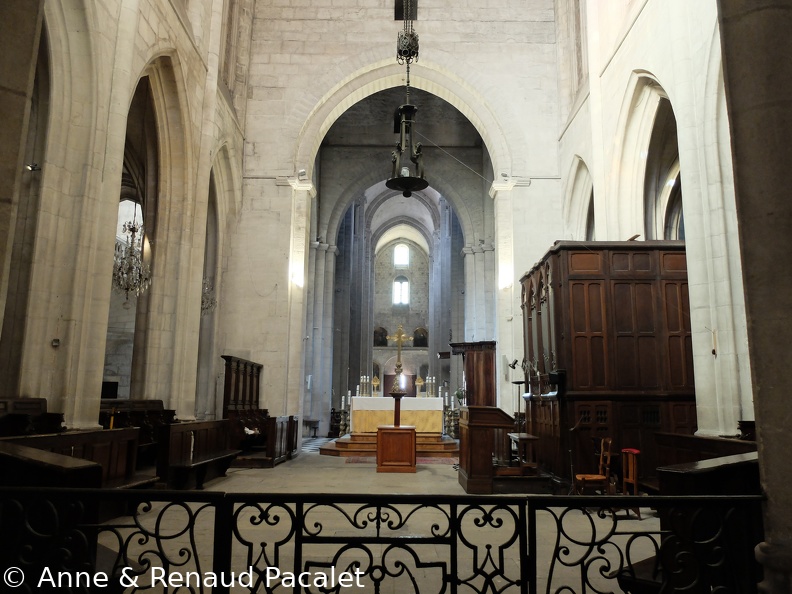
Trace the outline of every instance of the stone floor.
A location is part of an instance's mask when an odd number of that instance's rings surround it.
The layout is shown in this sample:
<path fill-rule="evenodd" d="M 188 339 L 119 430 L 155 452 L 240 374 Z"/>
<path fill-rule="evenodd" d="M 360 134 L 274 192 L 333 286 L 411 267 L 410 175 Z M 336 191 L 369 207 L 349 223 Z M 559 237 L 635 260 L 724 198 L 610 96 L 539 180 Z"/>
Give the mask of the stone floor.
<path fill-rule="evenodd" d="M 228 492 L 341 493 L 358 493 L 387 494 L 392 493 L 466 495 L 457 479 L 457 473 L 452 464 L 444 464 L 441 460 L 433 464 L 418 464 L 416 473 L 376 473 L 375 457 L 370 457 L 371 463 L 351 463 L 340 457 L 320 456 L 315 445 L 309 444 L 296 459 L 265 470 L 230 468 L 226 477 L 205 484 L 205 490 L 220 490 Z"/>
<path fill-rule="evenodd" d="M 371 463 L 349 463 L 343 458 L 320 456 L 316 451 L 321 443 L 321 439 L 306 441 L 306 446 L 297 458 L 272 469 L 230 469 L 226 477 L 212 481 L 205 486 L 206 491 L 222 491 L 230 493 L 337 494 L 431 494 L 467 496 L 457 480 L 457 472 L 451 464 L 419 464 L 416 473 L 393 474 L 377 472 L 373 457 Z M 570 585 L 573 591 L 591 591 L 591 583 L 581 589 L 580 567 L 567 568 L 556 563 L 551 584 L 547 583 L 551 554 L 558 535 L 557 522 L 548 511 L 537 514 L 538 539 L 536 552 L 538 561 L 538 592 L 545 592 L 550 584 L 553 592 L 562 585 Z M 591 514 L 584 514 L 578 511 L 564 516 L 563 525 L 567 535 L 585 540 L 593 534 L 602 534 L 614 528 L 610 516 L 599 519 Z M 626 530 L 628 535 L 614 537 L 625 544 L 631 533 L 658 530 L 659 522 L 650 509 L 642 509 L 642 521 L 632 515 L 630 520 L 619 522 L 619 530 Z M 618 565 L 618 551 L 614 548 L 608 548 L 602 560 L 589 572 L 604 591 L 620 591 L 614 579 L 604 580 L 597 576 L 600 565 L 607 572 Z M 476 539 L 482 543 L 482 551 L 490 543 L 496 544 L 502 535 L 487 527 L 477 531 Z M 384 583 L 381 592 L 412 592 L 415 587 L 394 581 Z M 505 563 L 516 567 L 521 561 L 517 546 L 506 548 Z M 651 547 L 648 542 L 638 545 L 635 560 L 651 556 Z M 572 551 L 571 556 L 588 554 L 583 546 L 579 551 Z M 333 521 L 328 514 L 319 520 L 329 524 Z M 419 583 L 417 591 L 434 591 L 434 587 L 421 588 Z M 618 517 L 627 518 L 627 512 L 621 512 Z M 367 591 L 350 587 L 348 591 Z M 616 563 L 609 568 L 607 563 Z"/>

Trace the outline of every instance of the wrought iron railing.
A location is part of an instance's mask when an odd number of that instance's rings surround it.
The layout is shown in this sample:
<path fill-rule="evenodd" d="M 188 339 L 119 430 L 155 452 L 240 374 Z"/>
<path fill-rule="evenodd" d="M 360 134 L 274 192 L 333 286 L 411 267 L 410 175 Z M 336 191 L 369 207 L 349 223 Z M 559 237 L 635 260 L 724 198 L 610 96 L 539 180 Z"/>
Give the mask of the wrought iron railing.
<path fill-rule="evenodd" d="M 760 576 L 751 551 L 761 539 L 760 497 L 554 497 L 234 494 L 193 492 L 0 489 L 0 568 L 3 572 L 2 592 L 269 592 L 466 593 L 579 594 L 632 591 L 638 586 L 659 592 L 755 592 Z M 640 522 L 632 511 L 639 504 L 643 512 Z"/>

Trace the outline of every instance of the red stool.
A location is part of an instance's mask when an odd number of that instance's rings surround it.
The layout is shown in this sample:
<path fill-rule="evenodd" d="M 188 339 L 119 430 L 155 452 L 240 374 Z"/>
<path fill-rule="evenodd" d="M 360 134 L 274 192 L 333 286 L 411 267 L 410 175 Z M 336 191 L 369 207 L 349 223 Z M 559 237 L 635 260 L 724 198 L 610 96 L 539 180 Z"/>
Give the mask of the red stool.
<path fill-rule="evenodd" d="M 640 454 L 640 450 L 633 448 L 625 448 L 621 450 L 622 474 L 622 493 L 626 495 L 638 495 L 638 457 Z M 640 520 L 641 517 L 639 508 L 632 508 Z M 628 492 L 628 486 L 630 486 L 632 492 Z"/>

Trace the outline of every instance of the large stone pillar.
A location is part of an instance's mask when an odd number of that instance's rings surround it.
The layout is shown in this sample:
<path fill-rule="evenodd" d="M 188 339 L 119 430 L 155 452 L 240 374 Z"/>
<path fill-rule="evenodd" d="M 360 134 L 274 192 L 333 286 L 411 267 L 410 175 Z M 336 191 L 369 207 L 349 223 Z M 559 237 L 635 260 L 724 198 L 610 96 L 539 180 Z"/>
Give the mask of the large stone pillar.
<path fill-rule="evenodd" d="M 476 276 L 475 253 L 472 247 L 465 246 L 462 251 L 462 256 L 464 259 L 464 267 L 465 277 L 464 281 L 465 293 L 465 334 L 464 341 L 475 341 L 476 310 Z"/>
<path fill-rule="evenodd" d="M 510 375 L 510 368 L 502 362 L 522 358 L 522 327 L 519 321 L 515 325 L 514 318 L 515 307 L 519 307 L 519 277 L 515 267 L 514 236 L 522 231 L 516 228 L 514 206 L 514 182 L 501 182 L 492 185 L 488 194 L 494 200 L 496 248 L 497 261 L 493 266 L 497 271 L 497 275 L 492 281 L 492 290 L 497 290 L 494 307 L 496 312 L 494 334 L 498 356 L 496 362 L 499 405 L 507 412 L 514 413 L 514 388 L 510 382 L 518 377 Z M 521 332 L 518 337 L 514 332 Z"/>
<path fill-rule="evenodd" d="M 792 0 L 718 0 L 725 85 L 731 130 L 740 247 L 745 286 L 745 298 L 762 486 L 767 496 L 764 515 L 765 541 L 757 549 L 757 557 L 764 567 L 765 578 L 760 591 L 776 594 L 792 592 L 792 483 L 788 475 L 788 456 L 792 448 L 790 389 L 792 385 L 792 351 L 789 346 L 789 331 L 792 326 L 790 299 L 792 292 L 792 268 L 788 264 L 792 249 L 792 202 L 789 195 L 789 174 L 792 169 L 792 53 Z"/>
<path fill-rule="evenodd" d="M 292 196 L 290 246 L 289 262 L 288 321 L 287 343 L 284 347 L 287 353 L 286 366 L 286 391 L 281 414 L 303 414 L 302 402 L 304 393 L 305 361 L 304 357 L 306 329 L 305 325 L 307 303 L 306 274 L 309 264 L 310 238 L 312 207 L 316 194 L 316 190 L 312 183 L 290 180 L 293 189 Z"/>
<path fill-rule="evenodd" d="M 315 260 L 314 279 L 313 288 L 314 286 L 312 326 L 308 330 L 311 338 L 312 358 L 309 375 L 311 375 L 310 394 L 310 405 L 304 409 L 304 415 L 308 418 L 313 418 L 318 410 L 317 406 L 322 397 L 322 392 L 327 389 L 322 383 L 322 375 L 324 351 L 324 335 L 323 314 L 325 306 L 326 286 L 326 269 L 328 244 L 319 242 L 313 250 Z"/>
<path fill-rule="evenodd" d="M 3 3 L 3 17 L 0 23 L 0 38 L 4 48 L 0 55 L 0 111 L 3 115 L 3 124 L 0 128 L 0 333 L 2 328 L 8 289 L 9 273 L 14 236 L 14 230 L 18 201 L 18 191 L 23 169 L 23 161 L 26 144 L 31 102 L 43 13 L 43 0 L 9 0 Z"/>
<path fill-rule="evenodd" d="M 335 264 L 339 249 L 335 246 L 328 246 L 325 255 L 324 307 L 321 320 L 316 320 L 322 325 L 322 357 L 321 380 L 320 384 L 322 392 L 318 403 L 314 402 L 313 418 L 320 420 L 319 432 L 324 433 L 329 430 L 330 416 L 330 410 L 332 406 L 332 369 L 335 337 L 334 308 Z"/>

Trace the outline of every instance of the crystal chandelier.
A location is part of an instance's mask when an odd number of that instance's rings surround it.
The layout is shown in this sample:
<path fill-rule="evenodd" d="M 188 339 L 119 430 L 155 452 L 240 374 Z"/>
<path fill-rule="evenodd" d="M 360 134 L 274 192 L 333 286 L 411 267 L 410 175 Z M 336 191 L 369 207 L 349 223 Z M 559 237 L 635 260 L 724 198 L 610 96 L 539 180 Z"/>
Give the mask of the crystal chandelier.
<path fill-rule="evenodd" d="M 202 284 L 201 313 L 202 317 L 211 313 L 216 308 L 217 304 L 214 294 L 214 287 L 208 278 L 204 278 Z"/>
<path fill-rule="evenodd" d="M 127 236 L 126 243 L 116 242 L 113 271 L 112 286 L 116 291 L 125 295 L 127 302 L 131 293 L 137 296 L 146 291 L 150 285 L 151 279 L 150 266 L 142 259 L 142 247 L 143 227 L 134 219 L 122 225 L 122 232 Z"/>
<path fill-rule="evenodd" d="M 397 108 L 394 120 L 394 132 L 400 135 L 399 140 L 392 154 L 392 175 L 385 183 L 388 188 L 399 191 L 406 197 L 411 196 L 412 192 L 426 189 L 429 184 L 424 178 L 424 169 L 422 159 L 422 143 L 414 143 L 414 128 L 417 106 L 410 104 L 410 64 L 418 60 L 419 42 L 418 36 L 413 27 L 413 13 L 412 0 L 404 0 L 404 26 L 397 36 L 397 62 L 406 66 L 406 103 Z"/>

